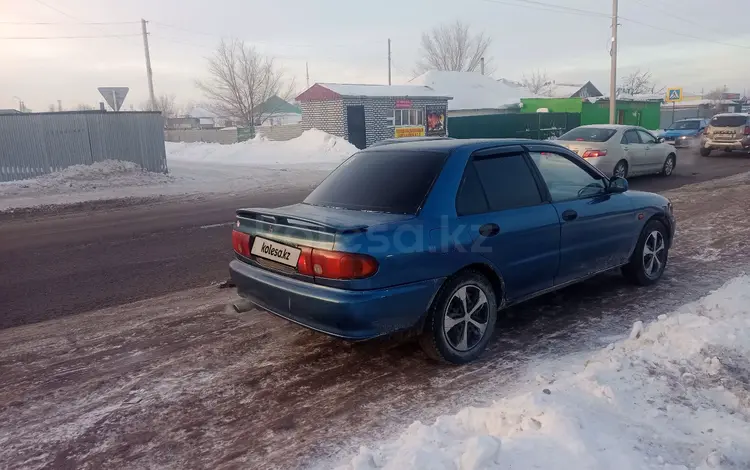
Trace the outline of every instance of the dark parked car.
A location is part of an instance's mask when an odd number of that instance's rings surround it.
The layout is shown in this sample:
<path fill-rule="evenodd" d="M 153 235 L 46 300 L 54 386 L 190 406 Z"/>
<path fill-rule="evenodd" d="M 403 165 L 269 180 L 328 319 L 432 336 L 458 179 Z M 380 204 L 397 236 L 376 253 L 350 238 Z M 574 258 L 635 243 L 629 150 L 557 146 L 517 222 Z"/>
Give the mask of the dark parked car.
<path fill-rule="evenodd" d="M 363 340 L 403 330 L 415 330 L 425 351 L 433 358 L 462 364 L 479 357 L 493 333 L 498 310 L 618 267 L 629 280 L 644 286 L 656 282 L 664 271 L 675 228 L 670 201 L 660 195 L 629 190 L 625 178 L 609 178 L 568 149 L 546 141 L 501 140 L 447 140 L 394 144 L 360 151 L 341 164 L 302 203 L 275 209 L 239 209 L 233 235 L 235 258 L 229 268 L 239 294 L 269 312 L 318 331 L 349 340 Z"/>

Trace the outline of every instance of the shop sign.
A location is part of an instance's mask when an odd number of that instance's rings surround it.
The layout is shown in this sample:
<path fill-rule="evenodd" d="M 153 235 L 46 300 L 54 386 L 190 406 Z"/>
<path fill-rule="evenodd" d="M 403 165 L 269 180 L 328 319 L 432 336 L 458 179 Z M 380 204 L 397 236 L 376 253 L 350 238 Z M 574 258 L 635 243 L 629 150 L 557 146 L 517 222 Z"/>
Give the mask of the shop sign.
<path fill-rule="evenodd" d="M 394 129 L 395 138 L 414 137 L 421 137 L 425 136 L 425 126 L 411 126 L 409 127 L 398 127 Z"/>

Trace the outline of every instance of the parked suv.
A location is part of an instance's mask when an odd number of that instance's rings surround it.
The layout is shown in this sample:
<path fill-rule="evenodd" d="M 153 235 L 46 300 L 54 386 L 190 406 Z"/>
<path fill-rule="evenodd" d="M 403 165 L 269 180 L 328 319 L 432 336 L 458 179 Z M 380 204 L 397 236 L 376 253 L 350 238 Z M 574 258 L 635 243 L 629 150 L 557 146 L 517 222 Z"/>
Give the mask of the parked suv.
<path fill-rule="evenodd" d="M 732 151 L 733 150 L 750 150 L 750 114 L 744 113 L 722 113 L 714 116 L 707 127 L 701 140 L 700 154 L 703 156 L 709 156 L 712 150 Z"/>

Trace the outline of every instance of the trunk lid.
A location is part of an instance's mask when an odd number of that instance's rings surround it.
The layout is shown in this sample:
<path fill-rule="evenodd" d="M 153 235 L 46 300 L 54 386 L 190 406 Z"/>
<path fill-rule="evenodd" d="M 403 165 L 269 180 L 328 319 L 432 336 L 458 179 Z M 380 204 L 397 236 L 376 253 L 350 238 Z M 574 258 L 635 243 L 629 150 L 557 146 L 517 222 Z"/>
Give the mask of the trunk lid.
<path fill-rule="evenodd" d="M 253 208 L 240 209 L 236 211 L 237 218 L 234 229 L 250 235 L 250 247 L 259 238 L 293 248 L 308 247 L 334 251 L 337 238 L 347 234 L 365 232 L 371 227 L 413 219 L 414 215 L 369 212 L 300 204 L 275 209 Z M 281 265 L 260 256 L 252 255 L 244 261 L 250 260 L 265 268 L 288 274 L 297 274 L 297 267 Z"/>

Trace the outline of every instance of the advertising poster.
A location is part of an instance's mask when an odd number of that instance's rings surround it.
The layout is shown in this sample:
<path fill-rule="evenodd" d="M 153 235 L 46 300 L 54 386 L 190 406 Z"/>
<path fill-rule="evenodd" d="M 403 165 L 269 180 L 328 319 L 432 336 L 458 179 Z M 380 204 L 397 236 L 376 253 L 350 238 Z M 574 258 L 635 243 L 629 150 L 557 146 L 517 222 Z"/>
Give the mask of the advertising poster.
<path fill-rule="evenodd" d="M 442 107 L 437 107 L 433 108 L 429 107 L 426 110 L 426 136 L 444 136 L 446 133 L 446 108 Z"/>

